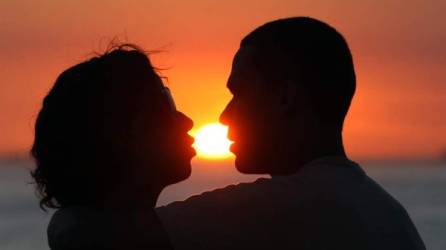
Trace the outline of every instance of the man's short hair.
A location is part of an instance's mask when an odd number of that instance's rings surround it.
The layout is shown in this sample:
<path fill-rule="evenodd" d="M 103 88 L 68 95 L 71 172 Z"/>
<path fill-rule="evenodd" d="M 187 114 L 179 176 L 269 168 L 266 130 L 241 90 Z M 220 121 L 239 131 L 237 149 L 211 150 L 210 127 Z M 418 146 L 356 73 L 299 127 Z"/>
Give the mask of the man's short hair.
<path fill-rule="evenodd" d="M 309 17 L 294 17 L 281 19 L 267 23 L 259 27 L 246 36 L 241 42 L 241 47 L 247 46 L 256 48 L 261 54 L 263 67 L 262 71 L 274 76 L 275 84 L 285 77 L 303 86 L 309 93 L 316 113 L 324 123 L 342 125 L 356 88 L 356 80 L 352 56 L 346 41 L 340 33 L 332 27 L 325 23 Z"/>

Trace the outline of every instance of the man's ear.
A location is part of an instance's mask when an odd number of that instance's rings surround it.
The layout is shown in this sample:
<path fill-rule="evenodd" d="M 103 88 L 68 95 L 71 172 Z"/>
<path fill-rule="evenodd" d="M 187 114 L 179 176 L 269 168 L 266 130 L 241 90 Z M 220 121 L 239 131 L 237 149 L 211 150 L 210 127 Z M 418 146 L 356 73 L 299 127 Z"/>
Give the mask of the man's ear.
<path fill-rule="evenodd" d="M 297 84 L 291 81 L 286 81 L 283 85 L 282 91 L 281 95 L 282 95 L 281 103 L 282 105 L 282 109 L 286 115 L 290 115 L 295 113 L 299 100 L 298 101 L 299 90 Z"/>
<path fill-rule="evenodd" d="M 289 81 L 284 84 L 282 91 L 282 106 L 283 114 L 289 118 L 293 116 L 300 119 L 304 117 L 301 116 L 307 117 L 305 119 L 309 118 L 309 113 L 314 113 L 312 108 L 311 101 L 311 96 L 307 89 L 306 89 L 300 84 L 293 81 Z"/>

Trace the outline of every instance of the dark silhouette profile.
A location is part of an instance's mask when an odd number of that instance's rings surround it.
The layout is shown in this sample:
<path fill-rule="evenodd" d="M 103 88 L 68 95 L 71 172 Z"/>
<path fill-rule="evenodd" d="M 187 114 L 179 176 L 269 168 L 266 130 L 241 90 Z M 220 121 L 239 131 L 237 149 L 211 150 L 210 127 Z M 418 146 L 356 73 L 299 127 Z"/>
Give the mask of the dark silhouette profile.
<path fill-rule="evenodd" d="M 186 133 L 192 128 L 193 123 L 189 118 L 176 110 L 171 95 L 145 53 L 133 45 L 125 44 L 114 46 L 104 54 L 99 55 L 66 70 L 58 77 L 55 84 L 43 101 L 43 105 L 37 117 L 35 128 L 35 138 L 32 151 L 37 167 L 32 173 L 41 198 L 40 203 L 42 208 L 57 208 L 48 227 L 48 241 L 51 249 L 172 249 L 168 238 L 153 209 L 161 190 L 168 185 L 184 180 L 189 176 L 191 171 L 190 160 L 196 152 L 190 147 L 194 140 Z"/>
<path fill-rule="evenodd" d="M 266 23 L 246 36 L 235 56 L 227 85 L 233 96 L 220 117 L 221 122 L 229 126 L 228 136 L 234 142 L 230 149 L 236 156 L 235 165 L 240 172 L 250 174 L 270 174 L 270 179 L 261 178 L 254 182 L 229 186 L 157 209 L 176 249 L 377 249 L 425 249 L 423 242 L 405 209 L 363 171 L 359 165 L 348 159 L 343 146 L 342 135 L 343 124 L 355 91 L 355 71 L 349 47 L 341 34 L 326 23 L 307 17 L 294 17 Z"/>

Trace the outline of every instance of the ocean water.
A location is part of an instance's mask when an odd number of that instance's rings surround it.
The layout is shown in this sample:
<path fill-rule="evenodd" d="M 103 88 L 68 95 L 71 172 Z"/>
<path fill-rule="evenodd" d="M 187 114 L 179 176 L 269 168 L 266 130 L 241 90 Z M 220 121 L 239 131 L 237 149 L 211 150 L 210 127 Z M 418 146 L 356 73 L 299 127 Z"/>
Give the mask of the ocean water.
<path fill-rule="evenodd" d="M 446 165 L 425 163 L 409 164 L 381 164 L 362 164 L 368 174 L 376 180 L 405 206 L 417 227 L 428 249 L 435 250 L 446 250 Z M 48 249 L 46 235 L 46 227 L 51 216 L 51 212 L 47 213 L 41 211 L 38 206 L 38 201 L 35 195 L 29 174 L 30 163 L 21 161 L 0 162 L 0 250 L 23 250 L 28 249 L 39 250 Z M 178 200 L 182 200 L 194 194 L 235 183 L 252 181 L 260 176 L 238 175 L 231 162 L 204 162 L 196 160 L 193 163 L 193 173 L 190 179 L 165 189 L 159 198 L 158 205 L 163 205 Z"/>

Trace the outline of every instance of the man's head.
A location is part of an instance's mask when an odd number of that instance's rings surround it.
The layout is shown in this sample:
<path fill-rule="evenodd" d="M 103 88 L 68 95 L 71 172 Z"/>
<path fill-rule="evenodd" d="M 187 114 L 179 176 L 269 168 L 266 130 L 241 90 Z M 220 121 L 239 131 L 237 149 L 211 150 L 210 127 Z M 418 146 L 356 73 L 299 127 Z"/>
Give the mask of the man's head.
<path fill-rule="evenodd" d="M 321 138 L 341 136 L 343 123 L 355 91 L 355 73 L 351 53 L 345 40 L 335 29 L 320 21 L 306 17 L 296 17 L 269 22 L 256 29 L 244 38 L 233 62 L 232 71 L 228 81 L 228 87 L 234 96 L 221 115 L 221 122 L 229 126 L 229 138 L 235 141 L 231 149 L 237 155 L 236 166 L 239 171 L 246 173 L 260 173 L 277 174 L 286 173 L 291 170 L 280 168 L 290 161 L 305 161 L 298 158 L 310 154 L 310 147 L 318 147 L 314 144 L 323 143 Z"/>

